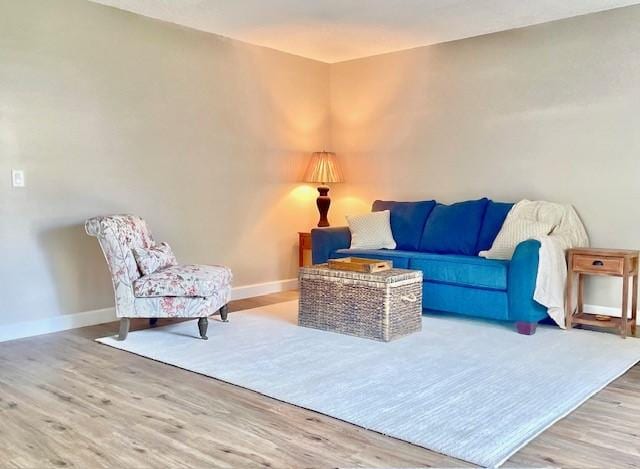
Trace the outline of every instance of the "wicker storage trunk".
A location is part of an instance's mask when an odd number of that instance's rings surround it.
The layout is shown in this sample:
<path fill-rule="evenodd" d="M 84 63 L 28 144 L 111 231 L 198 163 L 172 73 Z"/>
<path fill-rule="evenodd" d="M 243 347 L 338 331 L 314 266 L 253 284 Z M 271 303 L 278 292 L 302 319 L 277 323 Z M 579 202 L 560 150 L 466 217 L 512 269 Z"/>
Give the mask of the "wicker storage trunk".
<path fill-rule="evenodd" d="M 300 293 L 298 324 L 302 326 L 384 341 L 388 341 L 421 330 L 422 298 L 422 272 L 413 270 L 395 269 L 374 273 L 361 273 L 329 269 L 325 264 L 301 268 L 299 273 Z"/>

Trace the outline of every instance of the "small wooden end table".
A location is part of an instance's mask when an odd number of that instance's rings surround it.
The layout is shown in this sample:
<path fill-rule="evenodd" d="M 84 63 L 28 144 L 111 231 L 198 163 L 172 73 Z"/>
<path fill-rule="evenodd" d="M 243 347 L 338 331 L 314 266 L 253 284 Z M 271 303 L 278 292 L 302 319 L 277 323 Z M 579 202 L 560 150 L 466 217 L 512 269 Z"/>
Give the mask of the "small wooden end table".
<path fill-rule="evenodd" d="M 636 324 L 638 300 L 638 285 L 639 251 L 629 250 L 583 248 L 568 249 L 568 265 L 566 319 L 566 326 L 568 330 L 574 325 L 586 325 L 618 329 L 622 337 L 626 337 L 629 325 L 630 325 L 631 335 L 636 335 Z M 584 292 L 584 275 L 608 276 L 621 277 L 623 281 L 621 308 L 621 317 L 585 313 L 583 300 Z M 628 322 L 629 279 L 632 278 L 631 323 Z M 574 314 L 573 302 L 574 274 L 577 275 L 577 307 Z"/>
<path fill-rule="evenodd" d="M 302 267 L 304 266 L 304 250 L 312 250 L 311 232 L 298 232 L 299 236 L 299 266 Z"/>

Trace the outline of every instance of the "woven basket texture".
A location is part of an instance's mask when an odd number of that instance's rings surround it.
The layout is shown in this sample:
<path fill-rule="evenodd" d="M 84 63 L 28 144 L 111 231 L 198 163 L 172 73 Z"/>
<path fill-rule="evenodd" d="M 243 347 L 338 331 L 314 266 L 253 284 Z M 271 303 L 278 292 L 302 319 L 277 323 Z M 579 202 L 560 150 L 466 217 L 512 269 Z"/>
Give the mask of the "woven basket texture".
<path fill-rule="evenodd" d="M 300 294 L 298 322 L 300 326 L 308 327 L 383 341 L 389 341 L 422 330 L 422 272 L 402 269 L 396 269 L 375 273 L 362 273 L 330 269 L 324 264 L 299 269 Z"/>

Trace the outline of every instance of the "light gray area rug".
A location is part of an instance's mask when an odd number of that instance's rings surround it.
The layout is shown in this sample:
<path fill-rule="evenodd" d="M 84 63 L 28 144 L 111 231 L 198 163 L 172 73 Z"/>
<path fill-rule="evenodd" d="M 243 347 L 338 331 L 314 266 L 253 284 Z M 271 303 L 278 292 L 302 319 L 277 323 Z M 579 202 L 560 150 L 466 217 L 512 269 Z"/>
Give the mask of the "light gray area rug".
<path fill-rule="evenodd" d="M 582 403 L 640 360 L 640 340 L 631 338 L 624 340 L 615 335 L 581 330 L 564 331 L 552 326 L 542 326 L 534 336 L 521 336 L 504 324 L 446 316 L 424 316 L 422 332 L 388 343 L 384 343 L 296 326 L 297 305 L 295 301 L 231 314 L 229 323 L 210 321 L 208 341 L 197 340 L 197 326 L 193 321 L 130 333 L 124 343 L 111 338 L 97 339 L 105 344 L 254 390 L 268 396 L 404 440 L 429 449 L 486 467 L 498 466 L 529 441 Z"/>

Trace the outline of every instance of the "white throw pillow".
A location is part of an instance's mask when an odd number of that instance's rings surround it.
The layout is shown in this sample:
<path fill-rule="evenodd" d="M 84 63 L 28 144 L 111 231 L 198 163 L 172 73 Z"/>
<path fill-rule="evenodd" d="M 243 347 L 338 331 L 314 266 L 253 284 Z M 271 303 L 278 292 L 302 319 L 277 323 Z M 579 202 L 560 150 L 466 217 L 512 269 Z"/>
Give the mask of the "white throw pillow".
<path fill-rule="evenodd" d="M 480 252 L 479 256 L 489 259 L 499 259 L 508 260 L 512 258 L 515 249 L 520 242 L 549 234 L 553 229 L 555 225 L 552 223 L 541 222 L 522 218 L 507 220 L 496 237 L 490 250 Z"/>
<path fill-rule="evenodd" d="M 390 222 L 390 210 L 385 210 L 356 216 L 348 216 L 346 217 L 351 233 L 351 249 L 396 249 L 396 243 L 392 234 Z"/>

